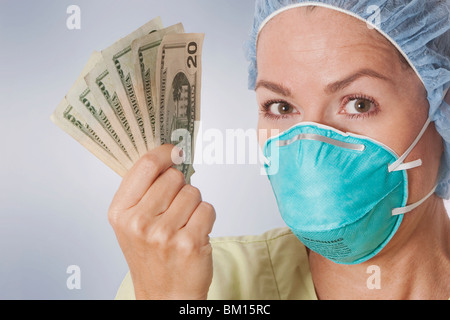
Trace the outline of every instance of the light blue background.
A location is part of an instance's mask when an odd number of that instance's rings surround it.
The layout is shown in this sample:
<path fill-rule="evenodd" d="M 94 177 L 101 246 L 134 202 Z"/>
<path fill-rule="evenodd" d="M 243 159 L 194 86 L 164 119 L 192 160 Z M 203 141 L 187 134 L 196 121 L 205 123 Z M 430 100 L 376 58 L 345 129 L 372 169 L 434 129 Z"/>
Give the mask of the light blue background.
<path fill-rule="evenodd" d="M 247 90 L 247 64 L 243 49 L 252 21 L 254 2 L 250 0 L 144 0 L 91 0 L 87 1 L 35 0 L 0 0 L 0 135 L 1 139 L 0 186 L 0 299 L 112 299 L 128 268 L 106 217 L 109 204 L 120 183 L 119 177 L 49 120 L 50 115 L 75 81 L 93 50 L 102 50 L 156 16 L 161 16 L 165 27 L 182 21 L 187 32 L 202 32 L 206 34 L 203 53 L 202 117 L 204 130 L 215 128 L 224 133 L 226 129 L 248 129 L 256 127 L 257 109 L 254 93 Z M 212 236 L 248 234 L 256 234 L 284 224 L 279 217 L 274 198 L 266 177 L 261 176 L 259 165 L 198 165 L 192 183 L 200 189 L 204 200 L 213 204 L 218 212 Z M 65 286 L 68 275 L 65 271 L 69 265 L 78 265 L 81 270 L 81 290 L 70 290 Z M 74 4 L 81 8 L 81 30 L 67 30 L 67 7 Z"/>

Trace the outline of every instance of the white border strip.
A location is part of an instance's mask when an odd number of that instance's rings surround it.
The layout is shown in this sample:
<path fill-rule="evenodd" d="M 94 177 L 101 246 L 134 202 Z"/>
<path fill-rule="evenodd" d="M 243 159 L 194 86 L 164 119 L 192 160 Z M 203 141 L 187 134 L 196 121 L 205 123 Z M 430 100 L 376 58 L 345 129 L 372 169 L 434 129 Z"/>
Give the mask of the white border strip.
<path fill-rule="evenodd" d="M 258 30 L 257 39 L 257 43 L 259 38 L 259 34 L 269 21 L 273 19 L 276 16 L 282 13 L 291 9 L 307 6 L 317 6 L 326 8 L 341 12 L 349 15 L 358 19 L 359 20 L 364 22 L 369 25 L 380 33 L 391 42 L 407 61 L 412 68 L 415 72 L 425 87 L 426 88 L 425 83 L 417 69 L 409 58 L 400 46 L 387 34 L 376 25 L 369 21 L 364 19 L 358 15 L 350 11 L 331 5 L 319 2 L 313 1 L 301 2 L 303 3 L 292 4 L 284 7 L 274 12 L 267 17 L 261 24 Z"/>

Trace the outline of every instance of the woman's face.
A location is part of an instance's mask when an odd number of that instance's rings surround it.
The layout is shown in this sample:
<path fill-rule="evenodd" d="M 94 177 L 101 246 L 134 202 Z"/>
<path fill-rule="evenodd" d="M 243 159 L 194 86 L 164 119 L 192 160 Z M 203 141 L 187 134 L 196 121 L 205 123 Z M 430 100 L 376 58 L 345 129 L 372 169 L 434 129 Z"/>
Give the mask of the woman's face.
<path fill-rule="evenodd" d="M 402 62 L 396 48 L 374 30 L 369 29 L 366 24 L 350 16 L 330 9 L 318 8 L 311 12 L 304 8 L 296 8 L 282 13 L 271 20 L 260 33 L 257 49 L 258 74 L 256 92 L 259 109 L 259 122 L 260 142 L 262 146 L 271 135 L 271 129 L 283 131 L 301 122 L 315 122 L 330 126 L 343 131 L 367 136 L 383 143 L 400 155 L 404 153 L 416 138 L 427 120 L 429 107 L 424 86 L 413 70 Z M 425 162 L 423 166 L 408 173 L 410 188 L 420 190 L 412 192 L 410 200 L 418 200 L 430 191 L 435 182 L 429 177 L 436 177 L 442 152 L 442 141 L 432 124 L 422 139 L 405 162 L 420 158 Z"/>

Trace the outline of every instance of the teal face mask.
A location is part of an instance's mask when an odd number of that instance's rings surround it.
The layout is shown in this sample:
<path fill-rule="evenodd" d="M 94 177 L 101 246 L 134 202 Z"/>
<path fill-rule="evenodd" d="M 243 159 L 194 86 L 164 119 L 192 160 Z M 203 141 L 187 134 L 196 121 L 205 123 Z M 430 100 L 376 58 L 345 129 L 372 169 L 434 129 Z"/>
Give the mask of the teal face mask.
<path fill-rule="evenodd" d="M 277 200 L 278 206 L 283 219 L 290 229 L 307 247 L 332 261 L 342 264 L 356 264 L 364 262 L 378 254 L 392 238 L 402 222 L 403 214 L 412 210 L 421 204 L 434 193 L 434 189 L 427 196 L 417 203 L 407 206 L 408 192 L 408 182 L 406 170 L 420 166 L 423 163 L 419 160 L 407 163 L 402 163 L 421 138 L 429 124 L 428 120 L 418 137 L 407 151 L 400 157 L 388 147 L 367 137 L 342 132 L 330 127 L 314 123 L 302 123 L 267 141 L 262 152 L 267 160 L 265 167 Z"/>

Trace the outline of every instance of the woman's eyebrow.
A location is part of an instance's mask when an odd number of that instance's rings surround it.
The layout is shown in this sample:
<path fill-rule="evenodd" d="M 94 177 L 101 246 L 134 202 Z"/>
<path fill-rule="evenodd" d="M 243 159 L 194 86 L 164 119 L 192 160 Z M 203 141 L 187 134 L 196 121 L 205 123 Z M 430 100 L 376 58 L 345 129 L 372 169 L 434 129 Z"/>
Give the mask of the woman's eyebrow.
<path fill-rule="evenodd" d="M 363 77 L 367 77 L 379 79 L 390 82 L 394 82 L 389 78 L 371 69 L 362 69 L 358 71 L 349 76 L 344 79 L 330 84 L 326 86 L 325 90 L 325 93 L 330 94 L 336 93 L 338 91 L 342 90 L 357 80 Z"/>
<path fill-rule="evenodd" d="M 328 94 L 332 94 L 344 89 L 352 83 L 359 79 L 363 77 L 367 77 L 379 79 L 390 82 L 394 82 L 389 78 L 371 69 L 361 69 L 349 76 L 344 79 L 330 84 L 325 87 L 324 91 Z M 264 80 L 259 80 L 255 87 L 255 91 L 259 88 L 265 88 L 275 93 L 288 97 L 292 96 L 291 90 L 283 85 L 268 81 Z"/>
<path fill-rule="evenodd" d="M 273 92 L 287 97 L 292 97 L 290 89 L 280 84 L 274 83 L 269 81 L 261 80 L 259 81 L 258 81 L 255 87 L 255 91 L 259 88 L 265 88 Z"/>

